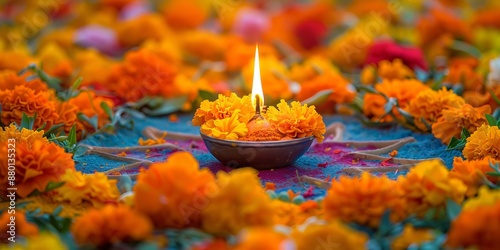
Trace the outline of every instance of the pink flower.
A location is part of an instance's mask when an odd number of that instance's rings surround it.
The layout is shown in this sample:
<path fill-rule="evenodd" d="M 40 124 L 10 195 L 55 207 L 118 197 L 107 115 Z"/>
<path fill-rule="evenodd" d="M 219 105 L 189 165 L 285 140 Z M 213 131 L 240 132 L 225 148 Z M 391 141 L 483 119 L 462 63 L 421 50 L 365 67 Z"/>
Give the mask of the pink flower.
<path fill-rule="evenodd" d="M 95 48 L 100 51 L 109 55 L 114 55 L 119 54 L 120 48 L 115 31 L 109 28 L 97 25 L 89 25 L 81 28 L 77 31 L 74 37 L 74 42 L 79 45 L 83 47 L 90 47 Z"/>
<path fill-rule="evenodd" d="M 259 41 L 261 38 L 263 33 L 270 27 L 270 23 L 268 18 L 265 13 L 261 11 L 252 9 L 243 9 L 237 14 L 235 22 L 233 26 L 233 33 L 237 34 L 243 38 L 247 42 L 251 43 Z"/>
<path fill-rule="evenodd" d="M 321 43 L 325 37 L 327 33 L 327 27 L 322 21 L 318 20 L 310 19 L 312 20 L 305 20 L 297 24 L 294 31 L 299 41 L 303 48 L 307 49 L 311 49 L 317 46 L 321 45 Z"/>
<path fill-rule="evenodd" d="M 373 43 L 368 49 L 368 53 L 364 64 L 378 64 L 379 61 L 385 60 L 392 61 L 397 58 L 401 59 L 405 65 L 413 69 L 418 68 L 422 70 L 427 70 L 428 68 L 426 63 L 422 52 L 419 48 L 413 47 L 409 47 L 400 45 L 391 40 L 381 40 Z"/>

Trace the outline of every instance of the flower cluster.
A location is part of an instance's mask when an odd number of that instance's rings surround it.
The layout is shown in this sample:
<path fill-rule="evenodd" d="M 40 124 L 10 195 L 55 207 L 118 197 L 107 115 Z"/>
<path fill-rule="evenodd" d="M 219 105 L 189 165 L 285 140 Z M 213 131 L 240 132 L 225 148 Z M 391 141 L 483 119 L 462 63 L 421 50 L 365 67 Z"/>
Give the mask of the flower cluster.
<path fill-rule="evenodd" d="M 270 126 L 256 129 L 250 125 L 255 113 L 249 96 L 245 96 L 240 98 L 233 93 L 228 97 L 220 95 L 218 99 L 212 102 L 206 100 L 202 102 L 196 111 L 192 120 L 193 125 L 199 126 L 202 133 L 216 138 L 230 140 L 239 140 L 237 139 L 250 140 L 244 137 L 248 135 L 259 136 L 255 140 L 259 140 L 264 137 L 265 138 L 288 139 L 308 137 L 313 136 L 321 142 L 323 140 L 326 129 L 322 118 L 315 109 L 314 106 L 303 105 L 296 101 L 289 105 L 283 100 L 275 107 L 269 107 L 264 116 Z M 266 130 L 265 134 L 260 130 Z"/>

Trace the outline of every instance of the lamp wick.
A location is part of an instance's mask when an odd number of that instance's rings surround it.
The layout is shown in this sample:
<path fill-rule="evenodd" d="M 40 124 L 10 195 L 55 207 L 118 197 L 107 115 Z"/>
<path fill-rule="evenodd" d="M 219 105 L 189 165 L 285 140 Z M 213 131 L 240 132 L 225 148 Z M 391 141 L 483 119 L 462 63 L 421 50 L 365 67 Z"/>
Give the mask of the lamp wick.
<path fill-rule="evenodd" d="M 260 102 L 260 96 L 258 95 L 256 95 L 256 115 L 260 115 L 261 111 Z"/>

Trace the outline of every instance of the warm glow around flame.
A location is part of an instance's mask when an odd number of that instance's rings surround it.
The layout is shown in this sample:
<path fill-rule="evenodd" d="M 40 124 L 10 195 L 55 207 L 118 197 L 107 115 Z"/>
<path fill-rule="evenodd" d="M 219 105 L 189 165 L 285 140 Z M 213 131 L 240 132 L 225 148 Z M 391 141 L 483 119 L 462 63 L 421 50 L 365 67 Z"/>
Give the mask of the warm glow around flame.
<path fill-rule="evenodd" d="M 259 95 L 260 99 L 260 106 L 263 107 L 264 105 L 264 97 L 261 80 L 260 72 L 260 68 L 258 50 L 258 46 L 257 44 L 255 52 L 254 69 L 253 77 L 252 90 L 252 96 L 251 94 L 252 103 L 255 108 L 256 104 L 256 95 Z"/>

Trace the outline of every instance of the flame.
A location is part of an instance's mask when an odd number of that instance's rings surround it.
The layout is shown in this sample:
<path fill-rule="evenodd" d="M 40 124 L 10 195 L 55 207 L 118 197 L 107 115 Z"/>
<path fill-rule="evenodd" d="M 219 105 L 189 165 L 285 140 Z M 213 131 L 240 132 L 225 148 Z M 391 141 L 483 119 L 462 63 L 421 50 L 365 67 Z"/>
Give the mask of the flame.
<path fill-rule="evenodd" d="M 255 108 L 256 104 L 256 96 L 259 95 L 260 99 L 260 106 L 263 107 L 264 105 L 264 97 L 260 73 L 260 68 L 258 50 L 258 45 L 256 45 L 255 55 L 254 64 L 253 80 L 252 87 L 252 93 L 251 97 L 252 103 Z"/>

